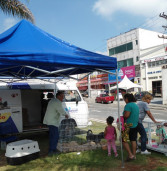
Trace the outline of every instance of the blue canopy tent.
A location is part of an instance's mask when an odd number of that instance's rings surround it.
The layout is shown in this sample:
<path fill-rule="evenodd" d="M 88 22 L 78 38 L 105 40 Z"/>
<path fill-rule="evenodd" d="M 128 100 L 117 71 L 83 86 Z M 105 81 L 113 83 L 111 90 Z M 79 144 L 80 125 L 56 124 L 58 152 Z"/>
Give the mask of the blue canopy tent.
<path fill-rule="evenodd" d="M 92 72 L 96 70 L 102 69 L 107 70 L 115 70 L 117 67 L 117 62 L 116 58 L 106 56 L 88 51 L 72 45 L 53 36 L 45 32 L 29 22 L 25 20 L 23 20 L 0 35 L 0 76 L 9 76 L 19 78 L 51 77 L 64 76 L 68 76 L 81 73 Z"/>
<path fill-rule="evenodd" d="M 22 20 L 22 21 L 12 27 L 0 35 L 0 77 L 10 77 L 20 79 L 39 78 L 54 77 L 70 77 L 70 75 L 78 74 L 83 73 L 90 73 L 94 71 L 102 71 L 110 73 L 109 70 L 117 70 L 117 59 L 113 57 L 110 57 L 88 51 L 72 45 L 53 36 L 40 29 L 26 20 Z M 119 102 L 118 105 L 118 114 L 120 119 L 119 108 Z M 122 143 L 121 148 L 122 150 Z M 117 76 L 118 79 L 118 73 Z"/>

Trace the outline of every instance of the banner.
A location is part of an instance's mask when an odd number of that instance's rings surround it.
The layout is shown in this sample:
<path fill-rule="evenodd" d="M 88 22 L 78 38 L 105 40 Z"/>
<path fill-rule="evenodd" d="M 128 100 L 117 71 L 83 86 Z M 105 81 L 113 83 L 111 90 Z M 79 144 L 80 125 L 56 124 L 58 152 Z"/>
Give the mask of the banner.
<path fill-rule="evenodd" d="M 135 76 L 135 65 L 132 66 L 124 67 L 120 69 L 118 69 L 118 80 L 119 80 L 123 79 L 125 75 L 129 78 L 134 78 Z M 108 81 L 112 81 L 116 80 L 116 75 L 110 74 L 108 76 Z M 114 73 L 115 74 L 116 74 L 116 70 L 110 70 L 110 72 Z"/>

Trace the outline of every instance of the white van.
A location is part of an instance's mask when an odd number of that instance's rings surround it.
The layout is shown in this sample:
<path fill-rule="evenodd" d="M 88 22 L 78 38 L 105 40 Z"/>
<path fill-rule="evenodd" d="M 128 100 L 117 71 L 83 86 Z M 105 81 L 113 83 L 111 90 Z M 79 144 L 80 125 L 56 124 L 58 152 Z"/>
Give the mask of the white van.
<path fill-rule="evenodd" d="M 66 82 L 60 82 L 55 84 L 51 83 L 31 83 L 28 82 L 24 83 L 14 83 L 9 85 L 5 84 L 0 84 L 0 135 L 15 133 L 32 132 L 46 130 L 47 126 L 43 124 L 43 119 L 49 98 L 45 97 L 51 93 L 55 94 L 59 90 L 65 91 L 65 96 L 64 100 L 62 104 L 64 108 L 71 118 L 75 120 L 78 127 L 86 127 L 88 123 L 88 116 L 89 112 L 87 103 L 83 99 L 78 89 L 75 84 L 71 84 L 70 82 L 64 83 Z"/>

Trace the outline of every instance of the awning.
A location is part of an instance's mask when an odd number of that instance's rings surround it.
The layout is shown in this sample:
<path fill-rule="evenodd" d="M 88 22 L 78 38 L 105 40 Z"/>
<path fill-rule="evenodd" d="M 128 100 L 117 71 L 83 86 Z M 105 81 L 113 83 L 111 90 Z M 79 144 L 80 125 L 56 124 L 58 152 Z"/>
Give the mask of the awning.
<path fill-rule="evenodd" d="M 48 77 L 68 77 L 72 75 L 83 73 L 90 73 L 99 69 L 108 70 L 113 70 L 117 69 L 117 60 L 116 58 L 103 55 L 88 51 L 72 45 L 45 32 L 26 20 L 23 20 L 17 24 L 6 31 L 0 35 L 0 76 L 8 76 L 13 77 L 18 79 L 23 78 Z"/>

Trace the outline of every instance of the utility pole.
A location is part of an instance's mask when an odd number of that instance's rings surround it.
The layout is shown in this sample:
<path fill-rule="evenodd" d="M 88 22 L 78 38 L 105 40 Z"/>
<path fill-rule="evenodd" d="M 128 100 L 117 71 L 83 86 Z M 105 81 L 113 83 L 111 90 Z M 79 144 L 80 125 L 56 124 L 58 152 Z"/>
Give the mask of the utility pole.
<path fill-rule="evenodd" d="M 165 18 L 163 19 L 167 19 L 167 15 L 163 12 L 164 13 L 160 13 L 159 16 L 160 17 Z M 161 35 L 163 36 L 160 36 L 158 35 L 159 38 L 167 39 L 167 36 Z M 167 26 L 161 26 L 166 30 L 167 28 Z"/>
<path fill-rule="evenodd" d="M 91 86 L 90 75 L 88 75 L 88 96 L 90 99 L 91 95 Z"/>

